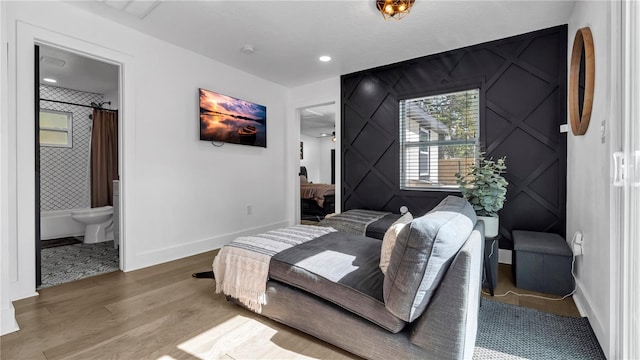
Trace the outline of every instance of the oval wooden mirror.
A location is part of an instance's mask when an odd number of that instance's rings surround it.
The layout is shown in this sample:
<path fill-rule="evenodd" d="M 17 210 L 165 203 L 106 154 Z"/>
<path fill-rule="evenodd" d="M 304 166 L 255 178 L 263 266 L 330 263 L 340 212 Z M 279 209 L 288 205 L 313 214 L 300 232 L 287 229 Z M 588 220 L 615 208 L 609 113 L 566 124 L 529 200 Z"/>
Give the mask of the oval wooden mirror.
<path fill-rule="evenodd" d="M 592 34 L 590 28 L 586 27 L 578 30 L 574 40 L 570 65 L 569 94 L 569 103 L 570 119 L 573 135 L 584 135 L 588 128 L 592 109 L 593 99 L 595 69 L 594 50 Z"/>

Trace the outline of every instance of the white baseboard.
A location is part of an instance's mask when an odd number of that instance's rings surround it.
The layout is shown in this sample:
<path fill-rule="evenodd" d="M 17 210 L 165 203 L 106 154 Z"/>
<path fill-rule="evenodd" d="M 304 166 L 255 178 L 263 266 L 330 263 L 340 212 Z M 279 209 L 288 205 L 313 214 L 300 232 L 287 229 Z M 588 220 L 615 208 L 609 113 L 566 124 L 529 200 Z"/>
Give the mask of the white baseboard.
<path fill-rule="evenodd" d="M 579 312 L 582 317 L 587 317 L 588 320 L 605 354 L 607 354 L 609 344 L 606 331 L 598 317 L 591 307 L 588 297 L 582 290 L 580 283 L 576 278 L 576 290 L 573 295 L 573 299 Z M 504 249 L 499 249 L 499 263 L 508 264 L 512 265 L 512 250 Z"/>
<path fill-rule="evenodd" d="M 605 354 L 609 354 L 610 346 L 608 336 L 608 331 L 603 327 L 602 323 L 591 306 L 587 295 L 583 292 L 579 281 L 576 278 L 576 290 L 573 296 L 574 303 L 575 303 L 581 316 L 586 317 L 589 322 L 600 345 Z"/>
<path fill-rule="evenodd" d="M 512 263 L 512 250 L 504 249 L 499 249 L 498 255 L 498 259 L 499 263 L 507 264 L 511 265 Z"/>
<path fill-rule="evenodd" d="M 14 296 L 9 300 L 14 301 L 15 301 L 24 299 L 36 296 L 39 296 L 39 293 L 33 289 L 25 289 L 18 286 L 15 286 L 10 293 Z M 17 283 L 13 282 L 12 285 Z"/>
<path fill-rule="evenodd" d="M 133 259 L 127 259 L 125 272 L 131 271 L 163 263 L 199 254 L 220 248 L 240 236 L 244 236 L 251 235 L 283 227 L 289 226 L 289 221 L 280 221 L 282 222 L 273 223 L 243 230 L 237 232 L 220 235 L 212 238 L 198 240 L 187 243 L 178 244 L 160 249 L 156 249 L 135 254 Z"/>
<path fill-rule="evenodd" d="M 581 289 L 576 279 L 576 290 L 574 294 L 573 295 L 573 299 L 580 314 L 583 317 L 588 316 L 586 315 L 590 313 L 591 309 L 590 305 L 588 303 L 585 298 L 584 294 Z"/>
<path fill-rule="evenodd" d="M 15 318 L 15 310 L 12 304 L 9 303 L 8 307 L 2 309 L 0 316 L 1 322 L 0 335 L 5 335 L 19 330 L 20 329 L 17 322 Z"/>

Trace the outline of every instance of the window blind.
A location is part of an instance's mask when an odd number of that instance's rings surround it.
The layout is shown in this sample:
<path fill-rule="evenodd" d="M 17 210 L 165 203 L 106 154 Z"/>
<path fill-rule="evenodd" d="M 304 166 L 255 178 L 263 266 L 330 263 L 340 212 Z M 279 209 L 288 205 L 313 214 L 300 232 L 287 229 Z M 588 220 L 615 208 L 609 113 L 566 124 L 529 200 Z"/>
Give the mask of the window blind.
<path fill-rule="evenodd" d="M 401 189 L 437 189 L 450 190 L 458 188 L 455 173 L 465 173 L 470 165 L 474 164 L 478 153 L 479 123 L 479 89 L 467 90 L 400 101 L 400 183 Z"/>

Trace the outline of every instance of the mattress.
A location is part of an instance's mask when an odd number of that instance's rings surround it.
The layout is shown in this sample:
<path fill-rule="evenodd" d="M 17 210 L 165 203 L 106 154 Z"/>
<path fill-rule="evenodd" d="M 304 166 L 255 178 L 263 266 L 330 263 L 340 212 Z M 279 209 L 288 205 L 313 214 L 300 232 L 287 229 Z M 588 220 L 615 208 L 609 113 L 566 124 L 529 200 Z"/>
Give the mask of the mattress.
<path fill-rule="evenodd" d="M 295 287 L 334 303 L 394 333 L 401 331 L 407 323 L 387 311 L 382 298 L 384 277 L 379 268 L 380 241 L 359 235 L 338 232 L 334 232 L 283 251 L 272 257 L 269 268 L 269 278 Z"/>
<path fill-rule="evenodd" d="M 382 218 L 368 225 L 366 229 L 366 236 L 369 237 L 381 240 L 384 238 L 384 235 L 388 228 L 397 220 L 401 217 L 401 214 L 392 214 L 394 213 L 386 215 Z"/>

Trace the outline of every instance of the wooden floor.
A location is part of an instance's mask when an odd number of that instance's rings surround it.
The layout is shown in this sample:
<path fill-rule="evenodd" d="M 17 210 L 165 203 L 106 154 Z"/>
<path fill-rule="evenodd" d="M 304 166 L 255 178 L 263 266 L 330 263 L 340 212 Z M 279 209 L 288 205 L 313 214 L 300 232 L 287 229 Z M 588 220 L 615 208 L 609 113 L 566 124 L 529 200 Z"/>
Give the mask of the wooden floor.
<path fill-rule="evenodd" d="M 557 299 L 562 298 L 562 296 L 553 295 L 521 289 L 514 286 L 513 276 L 511 266 L 506 264 L 499 264 L 498 273 L 498 280 L 497 287 L 494 292 L 494 297 L 489 296 L 486 292 L 487 290 L 483 290 L 483 296 L 492 300 L 535 309 L 564 316 L 577 317 L 581 317 L 572 297 L 568 297 L 563 300 L 556 301 L 538 298 L 541 297 Z M 505 296 L 500 296 L 510 291 L 523 295 L 533 295 L 536 297 L 528 296 L 520 296 L 510 293 Z"/>
<path fill-rule="evenodd" d="M 290 359 L 320 358 L 325 359 L 349 359 L 355 357 L 339 349 L 227 302 L 222 295 L 214 294 L 214 281 L 210 279 L 198 279 L 191 277 L 191 273 L 209 270 L 215 251 L 128 273 L 117 272 L 93 277 L 41 290 L 39 296 L 14 302 L 17 320 L 22 330 L 0 337 L 0 359 L 157 359 L 161 360 L 182 359 L 228 359 L 267 358 Z M 510 296 L 493 299 L 572 316 L 578 315 L 571 299 L 554 302 Z M 497 294 L 512 289 L 509 266 L 501 264 Z"/>

